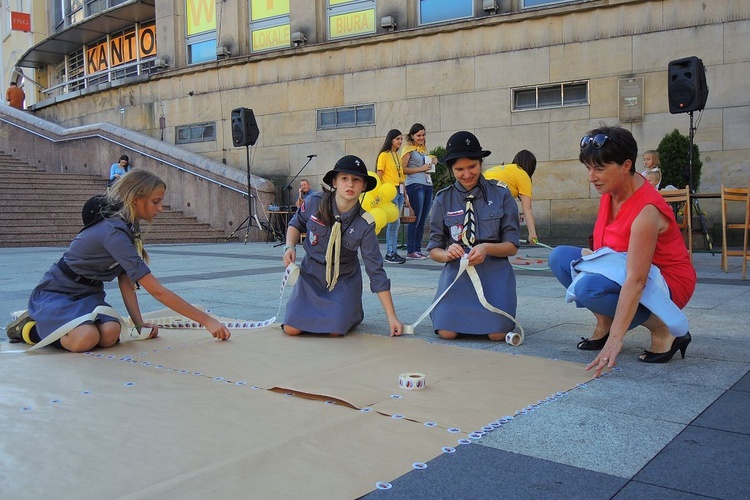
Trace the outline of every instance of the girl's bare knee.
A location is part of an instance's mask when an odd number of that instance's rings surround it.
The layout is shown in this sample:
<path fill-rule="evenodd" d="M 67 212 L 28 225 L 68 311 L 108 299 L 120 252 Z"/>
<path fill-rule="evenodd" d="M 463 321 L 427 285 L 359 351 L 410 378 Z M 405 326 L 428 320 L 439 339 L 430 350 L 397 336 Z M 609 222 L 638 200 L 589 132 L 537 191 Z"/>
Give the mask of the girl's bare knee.
<path fill-rule="evenodd" d="M 93 325 L 80 325 L 72 330 L 60 339 L 62 347 L 71 352 L 85 352 L 91 350 L 99 344 L 100 340 L 99 330 Z"/>
<path fill-rule="evenodd" d="M 302 331 L 302 330 L 292 327 L 289 325 L 284 325 L 283 327 L 283 331 L 287 334 L 292 336 L 296 336 L 303 332 Z"/>
<path fill-rule="evenodd" d="M 107 323 L 96 324 L 100 335 L 99 341 L 97 345 L 104 348 L 110 347 L 116 344 L 119 339 L 121 328 L 119 322 L 105 322 Z"/>
<path fill-rule="evenodd" d="M 506 338 L 507 333 L 491 333 L 493 334 L 488 334 L 488 338 L 491 340 L 496 341 L 504 341 Z"/>
<path fill-rule="evenodd" d="M 444 339 L 451 340 L 456 339 L 458 335 L 457 332 L 450 331 L 446 330 L 437 330 L 438 335 L 442 338 Z"/>

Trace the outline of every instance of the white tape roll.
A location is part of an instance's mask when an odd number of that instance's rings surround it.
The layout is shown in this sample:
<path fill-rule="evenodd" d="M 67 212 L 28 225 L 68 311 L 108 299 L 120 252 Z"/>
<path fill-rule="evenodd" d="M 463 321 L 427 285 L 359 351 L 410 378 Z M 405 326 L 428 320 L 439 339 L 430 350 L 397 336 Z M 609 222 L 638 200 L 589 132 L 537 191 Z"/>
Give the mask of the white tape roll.
<path fill-rule="evenodd" d="M 510 332 L 506 336 L 506 343 L 513 346 L 519 346 L 523 343 L 524 339 L 523 333 Z"/>
<path fill-rule="evenodd" d="M 420 373 L 403 373 L 399 375 L 399 387 L 408 390 L 420 390 L 426 387 L 426 378 L 424 374 Z"/>
<path fill-rule="evenodd" d="M 295 285 L 299 275 L 299 267 L 294 263 L 290 263 L 285 270 L 285 275 L 282 284 L 282 288 L 285 286 L 290 286 L 290 287 Z"/>

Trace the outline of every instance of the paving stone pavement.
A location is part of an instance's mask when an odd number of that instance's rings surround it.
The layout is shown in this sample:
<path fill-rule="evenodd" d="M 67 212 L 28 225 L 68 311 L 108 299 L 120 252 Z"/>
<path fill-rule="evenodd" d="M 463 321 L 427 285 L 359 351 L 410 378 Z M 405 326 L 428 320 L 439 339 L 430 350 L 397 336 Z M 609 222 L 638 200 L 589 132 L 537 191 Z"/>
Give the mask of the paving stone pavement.
<path fill-rule="evenodd" d="M 730 259 L 730 273 L 720 271 L 720 254 L 696 253 L 693 258 L 699 279 L 695 294 L 686 308 L 693 340 L 683 361 L 678 356 L 664 366 L 639 363 L 636 356 L 649 345 L 648 331 L 639 327 L 627 335 L 616 372 L 571 391 L 565 398 L 523 415 L 471 445 L 460 446 L 457 453 L 436 457 L 426 469 L 413 471 L 393 481 L 390 490 L 374 490 L 367 498 L 429 499 L 442 498 L 605 498 L 628 499 L 665 498 L 746 498 L 750 489 L 750 334 L 750 280 L 741 281 L 739 259 Z M 168 287 L 192 303 L 203 305 L 221 316 L 260 321 L 275 314 L 279 303 L 279 285 L 283 269 L 281 248 L 270 243 L 148 245 L 154 274 Z M 460 339 L 449 343 L 465 348 L 484 349 L 587 363 L 594 355 L 574 348 L 579 339 L 593 331 L 592 315 L 564 302 L 564 290 L 548 271 L 517 271 L 518 318 L 527 333 L 524 345 L 516 347 L 483 339 Z M 25 309 L 29 293 L 52 263 L 61 256 L 64 248 L 0 248 L 0 318 L 5 325 L 12 311 Z M 387 266 L 397 311 L 403 323 L 412 323 L 432 301 L 441 266 L 429 260 Z M 365 277 L 365 320 L 356 331 L 385 335 L 388 326 L 376 296 L 370 293 Z M 417 329 L 417 336 L 431 342 L 445 342 L 434 334 L 428 317 Z M 143 312 L 163 308 L 144 291 L 138 295 Z M 115 282 L 105 285 L 113 307 L 124 310 Z M 523 246 L 521 252 L 536 252 Z M 2 328 L 0 341 L 6 341 Z"/>

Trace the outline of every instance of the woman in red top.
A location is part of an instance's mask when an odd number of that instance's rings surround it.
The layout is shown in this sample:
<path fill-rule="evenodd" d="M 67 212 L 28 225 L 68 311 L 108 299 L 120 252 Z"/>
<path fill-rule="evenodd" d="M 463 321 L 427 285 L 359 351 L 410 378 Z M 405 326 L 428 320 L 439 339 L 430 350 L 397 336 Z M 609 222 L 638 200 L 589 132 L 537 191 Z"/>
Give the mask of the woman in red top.
<path fill-rule="evenodd" d="M 605 247 L 627 254 L 622 285 L 598 274 L 586 274 L 574 286 L 577 305 L 591 310 L 597 320 L 597 325 L 591 338 L 582 340 L 577 347 L 582 350 L 602 350 L 587 367 L 599 375 L 604 367 L 613 367 L 622 348 L 626 332 L 640 324 L 651 331 L 651 348 L 638 358 L 643 362 L 660 363 L 669 361 L 678 350 L 684 353 L 691 339 L 689 332 L 672 332 L 664 322 L 641 303 L 652 265 L 656 267 L 666 283 L 672 302 L 681 310 L 691 298 L 697 279 L 687 249 L 671 209 L 655 189 L 640 175 L 636 175 L 637 143 L 629 131 L 620 127 L 603 127 L 591 131 L 581 139 L 579 159 L 586 167 L 589 181 L 602 196 L 594 231 L 594 251 Z M 561 283 L 567 287 L 572 284 L 571 262 L 581 259 L 581 248 L 559 246 L 550 255 L 550 267 Z"/>

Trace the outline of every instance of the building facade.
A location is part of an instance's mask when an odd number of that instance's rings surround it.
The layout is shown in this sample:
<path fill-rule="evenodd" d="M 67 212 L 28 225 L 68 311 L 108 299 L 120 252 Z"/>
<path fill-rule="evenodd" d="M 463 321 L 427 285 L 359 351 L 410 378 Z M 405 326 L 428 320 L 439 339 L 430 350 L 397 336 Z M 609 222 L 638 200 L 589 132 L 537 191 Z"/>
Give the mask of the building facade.
<path fill-rule="evenodd" d="M 663 137 L 675 128 L 688 135 L 688 114 L 668 112 L 668 62 L 695 55 L 703 61 L 710 93 L 704 109 L 696 114 L 695 141 L 702 151 L 702 191 L 716 191 L 721 184 L 743 185 L 750 177 L 747 160 L 750 149 L 750 96 L 743 90 L 750 73 L 750 2 L 739 0 L 397 0 L 129 0 L 50 0 L 46 14 L 47 34 L 17 59 L 16 64 L 33 72 L 46 88 L 38 90 L 31 107 L 35 115 L 67 127 L 107 121 L 139 132 L 244 170 L 246 150 L 232 146 L 231 111 L 242 106 L 253 110 L 261 135 L 252 149 L 252 171 L 284 187 L 312 155 L 316 155 L 301 174 L 317 186 L 339 156 L 356 153 L 372 168 L 386 132 L 394 127 L 406 132 L 415 121 L 426 125 L 428 149 L 444 144 L 453 131 L 470 129 L 493 154 L 485 161 L 488 166 L 510 161 L 519 149 L 531 149 L 540 162 L 534 177 L 534 207 L 541 238 L 591 230 L 598 200 L 577 160 L 580 136 L 601 123 L 620 123 L 632 131 L 642 151 L 655 148 Z"/>

